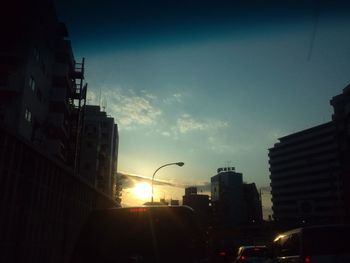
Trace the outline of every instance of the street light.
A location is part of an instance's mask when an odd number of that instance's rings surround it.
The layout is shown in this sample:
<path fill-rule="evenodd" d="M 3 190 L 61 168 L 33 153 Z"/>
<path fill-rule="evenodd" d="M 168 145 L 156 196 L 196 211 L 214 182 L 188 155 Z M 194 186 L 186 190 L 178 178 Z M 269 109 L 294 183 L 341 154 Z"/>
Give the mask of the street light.
<path fill-rule="evenodd" d="M 155 174 L 162 168 L 168 166 L 172 165 L 176 165 L 182 167 L 184 164 L 184 162 L 175 162 L 173 163 L 169 163 L 161 166 L 157 169 L 155 171 L 153 174 L 152 179 L 152 187 L 151 185 L 152 191 L 151 198 L 151 202 L 153 205 L 153 192 L 154 186 L 153 188 Z"/>

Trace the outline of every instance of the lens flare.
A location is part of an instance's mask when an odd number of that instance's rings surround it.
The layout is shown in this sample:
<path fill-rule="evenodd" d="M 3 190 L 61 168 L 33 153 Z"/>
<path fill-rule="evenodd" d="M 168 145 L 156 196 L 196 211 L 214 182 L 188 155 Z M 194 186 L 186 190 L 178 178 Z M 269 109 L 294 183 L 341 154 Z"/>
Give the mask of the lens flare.
<path fill-rule="evenodd" d="M 144 200 L 148 199 L 147 200 L 151 198 L 151 185 L 148 183 L 142 182 L 144 183 L 138 183 L 134 186 L 133 191 L 134 196 L 139 199 Z"/>

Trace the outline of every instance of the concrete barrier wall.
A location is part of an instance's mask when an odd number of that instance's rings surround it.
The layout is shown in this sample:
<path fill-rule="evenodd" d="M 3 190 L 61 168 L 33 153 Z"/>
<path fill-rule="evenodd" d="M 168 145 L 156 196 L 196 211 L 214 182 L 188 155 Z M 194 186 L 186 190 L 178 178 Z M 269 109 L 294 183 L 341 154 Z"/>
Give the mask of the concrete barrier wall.
<path fill-rule="evenodd" d="M 0 129 L 0 262 L 27 262 L 44 263 L 68 262 L 75 242 L 80 230 L 90 211 L 95 208 L 115 207 L 116 203 L 110 198 L 92 187 L 81 179 L 73 175 L 72 170 L 68 169 L 62 164 L 48 157 L 41 150 L 35 149 L 23 140 Z"/>

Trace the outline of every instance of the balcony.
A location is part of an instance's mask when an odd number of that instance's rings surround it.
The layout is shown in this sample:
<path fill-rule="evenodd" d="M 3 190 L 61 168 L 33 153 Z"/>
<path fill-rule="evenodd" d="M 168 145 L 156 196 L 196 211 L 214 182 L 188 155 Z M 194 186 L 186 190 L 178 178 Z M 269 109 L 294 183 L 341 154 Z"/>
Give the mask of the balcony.
<path fill-rule="evenodd" d="M 71 71 L 71 74 L 72 78 L 79 79 L 84 79 L 84 63 L 85 59 L 83 57 L 82 62 L 78 62 L 74 61 L 74 69 L 72 73 Z"/>

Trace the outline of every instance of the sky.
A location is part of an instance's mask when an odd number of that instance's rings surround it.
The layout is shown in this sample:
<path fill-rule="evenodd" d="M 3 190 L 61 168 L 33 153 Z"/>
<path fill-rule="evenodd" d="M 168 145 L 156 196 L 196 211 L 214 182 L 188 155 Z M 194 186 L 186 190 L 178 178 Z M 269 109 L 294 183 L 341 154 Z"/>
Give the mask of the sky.
<path fill-rule="evenodd" d="M 156 197 L 181 199 L 185 186 L 198 185 L 206 192 L 211 178 L 219 167 L 232 166 L 239 172 L 243 173 L 243 180 L 264 189 L 269 186 L 268 151 L 281 137 L 331 120 L 332 110 L 329 102 L 332 97 L 340 93 L 350 83 L 350 27 L 349 4 L 339 1 L 176 1 L 105 1 L 62 1 L 56 0 L 58 18 L 67 25 L 76 60 L 85 57 L 86 65 L 85 79 L 88 84 L 88 104 L 99 104 L 117 121 L 119 129 L 119 144 L 118 171 L 127 178 L 123 194 L 123 203 L 134 204 L 131 184 L 141 181 L 147 181 L 159 166 L 168 163 L 181 161 L 185 163 L 184 167 L 172 166 L 164 168 L 157 173 Z"/>

